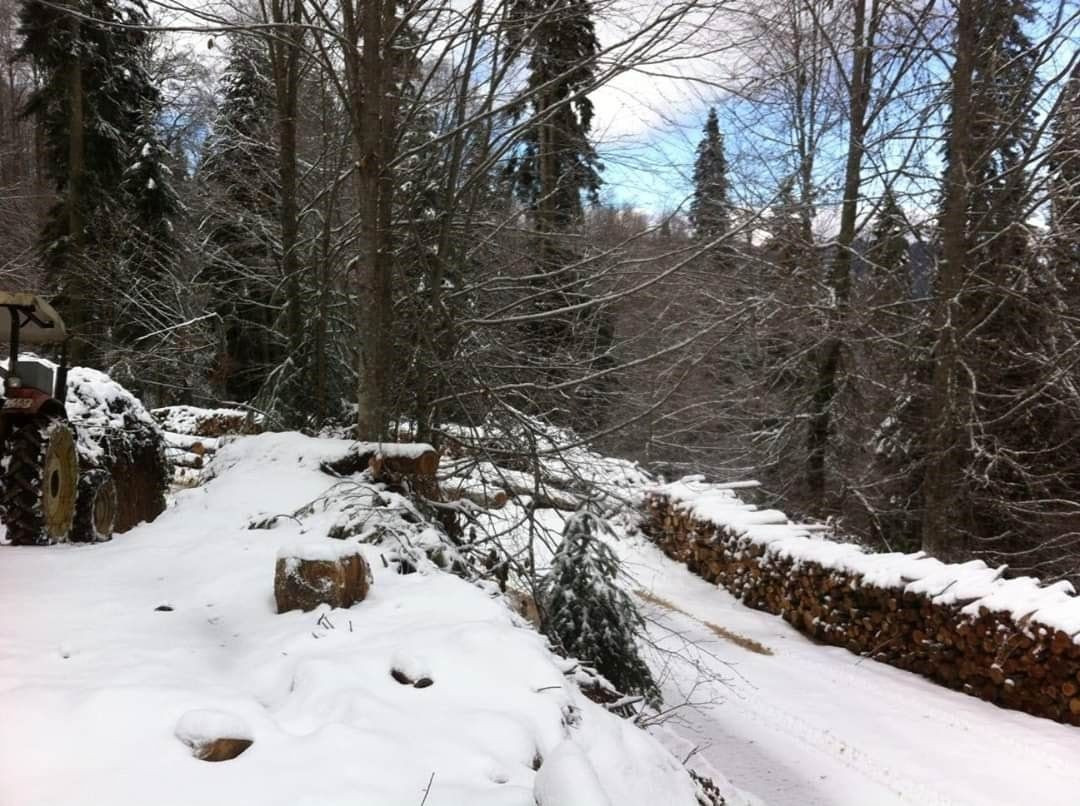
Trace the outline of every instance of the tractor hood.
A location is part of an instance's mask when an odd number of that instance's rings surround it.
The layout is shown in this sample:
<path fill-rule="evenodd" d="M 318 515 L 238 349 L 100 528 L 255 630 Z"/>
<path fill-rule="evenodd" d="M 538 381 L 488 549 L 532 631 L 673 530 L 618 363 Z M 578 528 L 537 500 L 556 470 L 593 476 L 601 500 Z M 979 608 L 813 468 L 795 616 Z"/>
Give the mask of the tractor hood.
<path fill-rule="evenodd" d="M 68 336 L 62 319 L 49 303 L 36 295 L 25 293 L 11 293 L 0 291 L 0 342 L 7 342 L 10 337 L 11 319 L 13 315 L 17 316 L 20 326 L 19 341 L 25 344 L 48 344 L 61 342 Z"/>

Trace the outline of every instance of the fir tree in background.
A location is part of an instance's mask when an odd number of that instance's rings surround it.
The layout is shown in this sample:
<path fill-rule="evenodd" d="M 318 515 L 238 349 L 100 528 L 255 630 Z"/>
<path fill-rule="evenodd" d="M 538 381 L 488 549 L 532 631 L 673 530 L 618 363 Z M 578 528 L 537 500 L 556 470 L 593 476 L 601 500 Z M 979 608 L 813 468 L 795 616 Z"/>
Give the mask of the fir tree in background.
<path fill-rule="evenodd" d="M 693 177 L 694 187 L 690 210 L 690 218 L 699 240 L 708 243 L 714 242 L 728 234 L 731 228 L 727 170 L 723 139 L 715 109 L 711 108 L 707 117 L 702 139 L 697 148 Z M 718 244 L 711 254 L 723 261 L 723 253 L 727 251 L 724 244 Z"/>
<path fill-rule="evenodd" d="M 258 393 L 282 348 L 272 329 L 281 301 L 275 297 L 280 259 L 278 209 L 277 155 L 273 128 L 274 96 L 270 80 L 270 58 L 266 43 L 259 37 L 239 35 L 231 38 L 228 61 L 221 82 L 219 107 L 197 177 L 210 191 L 198 229 L 207 242 L 205 266 L 199 279 L 214 286 L 215 310 L 222 317 L 224 343 L 220 345 L 214 379 L 223 398 L 247 402 Z"/>
<path fill-rule="evenodd" d="M 901 278 L 905 276 L 908 256 L 908 236 L 911 229 L 893 193 L 887 190 L 871 231 L 866 253 L 866 259 L 869 264 L 868 272 L 873 275 Z M 906 282 L 900 281 L 906 286 Z"/>
<path fill-rule="evenodd" d="M 528 344 L 522 355 L 531 376 L 542 375 L 551 386 L 582 378 L 569 392 L 552 401 L 529 400 L 526 405 L 558 412 L 557 419 L 567 424 L 574 420 L 581 431 L 590 432 L 604 421 L 609 379 L 590 377 L 612 366 L 613 325 L 609 311 L 587 304 L 600 293 L 586 272 L 572 267 L 585 256 L 586 249 L 575 236 L 583 218 L 583 197 L 597 203 L 602 166 L 590 138 L 594 107 L 587 93 L 596 77 L 596 61 L 600 48 L 594 29 L 592 4 L 586 0 L 515 0 L 505 35 L 512 49 L 527 59 L 527 99 L 512 109 L 512 118 L 529 120 L 504 171 L 519 199 L 528 207 L 534 232 L 534 301 L 531 312 L 544 317 L 528 322 L 523 331 Z"/>
<path fill-rule="evenodd" d="M 1071 302 L 1080 302 L 1076 295 L 1080 292 L 1080 64 L 1078 62 L 1061 93 L 1053 123 L 1053 145 L 1051 151 L 1051 227 L 1054 257 L 1059 263 L 1060 281 L 1072 294 Z"/>
<path fill-rule="evenodd" d="M 595 533 L 604 526 L 595 515 L 582 511 L 571 516 L 565 526 L 562 541 L 552 561 L 551 569 L 541 583 L 538 600 L 544 633 L 561 653 L 592 665 L 620 691 L 627 694 L 639 694 L 652 704 L 660 703 L 660 692 L 647 666 L 637 652 L 635 637 L 641 630 L 643 622 L 629 595 L 616 584 L 618 561 L 611 549 Z"/>
<path fill-rule="evenodd" d="M 137 151 L 135 161 L 125 170 L 122 185 L 131 208 L 130 219 L 142 236 L 151 240 L 164 249 L 175 248 L 174 218 L 183 212 L 183 206 L 173 184 L 172 155 L 162 143 L 156 132 L 157 120 L 162 110 L 156 105 L 144 109 L 140 123 L 132 142 Z M 159 265 L 148 267 L 150 271 L 161 270 Z"/>
<path fill-rule="evenodd" d="M 962 28 L 970 40 L 958 45 L 971 69 L 960 86 L 971 91 L 959 100 L 970 105 L 971 114 L 955 111 L 949 121 L 948 178 L 942 224 L 944 259 L 936 281 L 937 310 L 931 327 L 939 335 L 934 348 L 924 493 L 923 549 L 944 560 L 980 555 L 990 562 L 1009 562 L 1013 569 L 1052 577 L 1063 569 L 1038 565 L 1035 549 L 1055 542 L 1076 540 L 1071 520 L 1080 515 L 1073 498 L 1080 481 L 1080 451 L 1077 390 L 1061 367 L 1070 362 L 1071 342 L 1054 334 L 1062 307 L 1061 286 L 1033 248 L 1035 236 L 1028 224 L 1032 194 L 1030 160 L 1037 143 L 1034 110 L 1038 88 L 1037 53 L 1024 29 L 1037 18 L 1030 3 L 1007 0 L 982 0 Z"/>
<path fill-rule="evenodd" d="M 115 239 L 123 238 L 134 198 L 124 192 L 125 169 L 134 162 L 147 138 L 147 112 L 160 109 L 160 94 L 147 73 L 149 35 L 143 30 L 115 25 L 148 25 L 149 16 L 141 0 L 77 0 L 72 7 L 80 16 L 67 13 L 65 7 L 27 0 L 19 13 L 20 33 L 25 38 L 17 56 L 31 63 L 41 80 L 29 98 L 23 113 L 38 119 L 45 140 L 46 168 L 60 198 L 45 220 L 41 238 L 47 280 L 61 289 L 60 307 L 73 331 L 83 337 L 72 344 L 73 360 L 86 360 L 88 343 L 107 341 L 108 325 L 116 319 L 110 303 L 111 291 L 121 279 L 115 276 Z"/>
<path fill-rule="evenodd" d="M 596 75 L 595 58 L 600 50 L 594 29 L 591 4 L 583 0 L 518 0 L 513 5 L 513 15 L 520 25 L 509 28 L 508 35 L 512 45 L 528 53 L 528 92 L 532 93 L 530 103 L 535 113 L 523 137 L 523 150 L 508 164 L 507 173 L 521 198 L 534 212 L 537 229 L 545 233 L 561 230 L 579 222 L 582 214 L 582 193 L 595 203 L 601 182 L 599 160 L 589 138 L 594 106 L 586 93 Z"/>

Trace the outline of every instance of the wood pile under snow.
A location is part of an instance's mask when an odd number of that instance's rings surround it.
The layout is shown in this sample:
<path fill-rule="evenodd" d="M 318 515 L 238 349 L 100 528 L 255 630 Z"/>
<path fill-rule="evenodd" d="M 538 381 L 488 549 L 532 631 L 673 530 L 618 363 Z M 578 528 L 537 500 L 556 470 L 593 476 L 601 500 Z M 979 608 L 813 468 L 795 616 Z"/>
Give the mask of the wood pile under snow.
<path fill-rule="evenodd" d="M 182 486 L 196 486 L 205 479 L 205 471 L 210 461 L 224 443 L 234 436 L 261 433 L 263 429 L 262 417 L 239 409 L 221 408 L 209 409 L 185 405 L 179 405 L 154 409 L 152 413 L 164 432 L 167 445 L 166 452 L 174 467 L 173 483 Z"/>
<path fill-rule="evenodd" d="M 991 568 L 981 561 L 947 564 L 922 554 L 872 554 L 857 546 L 820 538 L 807 527 L 791 523 L 781 511 L 759 509 L 740 500 L 731 490 L 689 479 L 654 488 L 648 497 L 647 531 L 668 555 L 684 562 L 695 573 L 728 589 L 751 607 L 780 615 L 800 630 L 822 641 L 931 678 L 943 684 L 1000 705 L 1080 726 L 1080 601 L 1068 581 L 1045 585 L 1030 577 L 1006 578 L 1005 568 Z"/>

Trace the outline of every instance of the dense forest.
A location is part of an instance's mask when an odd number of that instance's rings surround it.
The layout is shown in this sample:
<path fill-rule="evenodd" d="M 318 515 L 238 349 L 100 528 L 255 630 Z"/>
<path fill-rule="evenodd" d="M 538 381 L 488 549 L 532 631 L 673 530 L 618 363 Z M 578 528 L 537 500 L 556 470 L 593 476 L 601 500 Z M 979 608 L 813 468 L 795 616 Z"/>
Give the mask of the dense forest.
<path fill-rule="evenodd" d="M 520 423 L 521 443 L 505 447 L 528 459 L 532 418 L 664 473 L 760 479 L 764 497 L 885 550 L 925 550 L 946 560 L 979 557 L 1047 578 L 1080 577 L 1080 192 L 1080 8 L 1066 0 L 742 0 L 648 6 L 604 0 L 414 0 L 241 0 L 225 4 L 131 0 L 0 0 L 0 285 L 50 294 L 74 333 L 73 361 L 105 370 L 150 403 L 246 406 L 278 427 L 316 431 L 348 424 L 359 439 L 393 439 L 406 426 L 416 439 L 441 443 L 448 423 L 480 426 L 494 418 Z M 691 121 L 684 148 L 668 149 L 669 165 L 636 167 L 663 175 L 683 202 L 665 210 L 605 189 L 608 151 L 593 103 L 598 93 L 629 74 L 640 86 L 685 84 L 682 107 L 658 110 L 657 129 Z"/>

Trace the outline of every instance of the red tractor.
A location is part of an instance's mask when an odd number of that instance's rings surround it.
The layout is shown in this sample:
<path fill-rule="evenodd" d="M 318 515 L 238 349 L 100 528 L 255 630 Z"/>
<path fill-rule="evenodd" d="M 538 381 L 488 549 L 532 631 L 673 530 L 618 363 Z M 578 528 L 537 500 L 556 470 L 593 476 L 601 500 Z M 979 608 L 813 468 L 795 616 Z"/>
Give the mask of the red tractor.
<path fill-rule="evenodd" d="M 71 540 L 98 541 L 111 538 L 117 513 L 116 489 L 109 472 L 92 468 L 81 473 L 75 428 L 69 420 L 65 404 L 67 385 L 67 334 L 62 319 L 48 303 L 33 294 L 0 292 L 0 339 L 7 335 L 10 349 L 3 384 L 4 399 L 0 412 L 0 443 L 2 447 L 2 491 L 0 495 L 0 514 L 10 542 L 22 545 L 44 545 Z M 59 345 L 59 365 L 34 356 L 19 355 L 22 345 L 44 346 Z"/>

